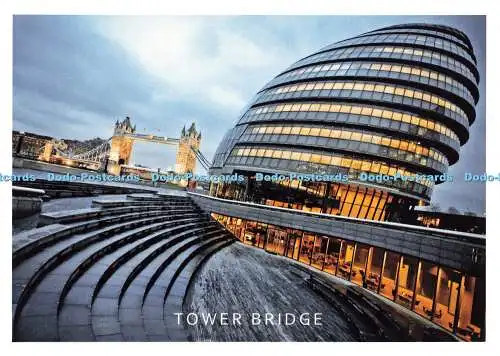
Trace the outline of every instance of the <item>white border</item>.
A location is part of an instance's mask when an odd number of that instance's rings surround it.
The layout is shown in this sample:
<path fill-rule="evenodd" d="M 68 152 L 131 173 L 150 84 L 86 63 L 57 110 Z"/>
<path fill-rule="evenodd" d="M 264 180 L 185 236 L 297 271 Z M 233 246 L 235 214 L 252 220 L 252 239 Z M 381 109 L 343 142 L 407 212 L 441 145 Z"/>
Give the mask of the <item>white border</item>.
<path fill-rule="evenodd" d="M 487 14 L 487 62 L 493 64 L 487 68 L 487 88 L 487 103 L 497 103 L 499 94 L 495 84 L 500 82 L 498 67 L 498 40 L 500 17 L 495 12 L 495 1 L 429 0 L 409 1 L 396 0 L 388 1 L 376 0 L 368 1 L 326 0 L 322 1 L 302 0 L 280 0 L 226 1 L 221 0 L 156 2 L 94 0 L 80 1 L 32 1 L 18 0 L 0 5 L 7 8 L 1 14 L 1 59 L 2 109 L 0 149 L 4 156 L 0 163 L 0 172 L 5 173 L 11 172 L 12 84 L 12 39 L 12 14 L 126 14 L 130 15 L 149 14 L 263 14 L 379 15 L 445 15 L 482 15 Z M 498 268 L 498 259 L 493 255 L 498 249 L 499 240 L 494 234 L 500 230 L 499 209 L 496 205 L 496 197 L 500 197 L 500 186 L 496 183 L 487 184 L 487 232 L 490 237 L 488 243 L 488 265 L 489 277 L 487 291 L 487 343 L 464 344 L 422 343 L 400 345 L 396 343 L 372 344 L 334 343 L 315 344 L 307 343 L 228 343 L 222 344 L 193 343 L 189 344 L 137 343 L 88 343 L 84 344 L 62 343 L 58 344 L 44 343 L 15 344 L 5 345 L 4 352 L 11 354 L 38 354 L 42 353 L 59 354 L 79 354 L 119 352 L 124 355 L 135 355 L 143 353 L 168 354 L 185 354 L 189 352 L 196 352 L 202 355 L 214 352 L 233 354 L 260 353 L 299 354 L 363 354 L 370 355 L 409 354 L 422 355 L 427 352 L 455 355 L 492 351 L 499 339 L 498 334 L 499 307 L 495 303 L 499 296 L 496 275 Z M 499 124 L 494 104 L 487 106 L 487 168 L 488 172 L 500 172 L 500 162 L 497 158 Z M 11 297 L 8 286 L 1 294 L 2 327 L 1 334 L 6 344 L 11 342 Z M 2 207 L 2 231 L 11 231 L 10 187 L 6 184 L 0 184 L 0 198 L 4 203 Z M 10 286 L 11 276 L 10 256 L 11 244 L 9 233 L 5 233 L 2 239 L 3 282 Z"/>

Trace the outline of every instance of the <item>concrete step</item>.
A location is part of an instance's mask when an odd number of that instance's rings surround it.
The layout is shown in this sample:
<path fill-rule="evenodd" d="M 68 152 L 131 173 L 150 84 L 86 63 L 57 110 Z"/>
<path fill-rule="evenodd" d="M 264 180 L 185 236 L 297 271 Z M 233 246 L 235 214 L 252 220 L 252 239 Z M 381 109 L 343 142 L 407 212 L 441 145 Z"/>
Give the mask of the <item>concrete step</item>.
<path fill-rule="evenodd" d="M 135 298 L 135 305 L 128 304 L 126 309 L 122 311 L 119 296 L 124 285 L 125 274 L 130 271 L 124 271 L 122 275 L 112 279 L 112 284 L 106 284 L 99 295 L 95 300 L 92 309 L 91 317 L 93 330 L 94 334 L 103 336 L 120 331 L 126 340 L 145 341 L 145 333 L 136 327 L 142 328 L 141 305 L 140 291 L 144 290 L 147 283 L 147 279 L 136 278 L 128 286 L 127 291 L 132 293 L 139 298 Z M 217 226 L 213 226 L 209 231 L 207 228 L 198 229 L 176 236 L 174 240 L 168 240 L 167 247 L 158 258 L 165 259 L 167 255 L 175 255 L 179 247 L 187 241 L 197 240 L 202 236 L 207 236 L 216 233 Z M 105 318 L 107 324 L 115 325 L 113 329 L 102 329 L 101 324 Z M 125 317 L 124 324 L 121 323 L 119 318 L 120 313 Z"/>
<path fill-rule="evenodd" d="M 162 193 L 158 193 L 154 194 L 131 194 L 127 195 L 127 199 L 135 200 L 140 201 L 174 201 L 181 202 L 192 203 L 192 201 L 189 197 L 185 196 L 174 195 Z"/>
<path fill-rule="evenodd" d="M 72 223 L 84 220 L 93 219 L 108 216 L 112 216 L 135 212 L 141 212 L 155 210 L 161 211 L 159 210 L 189 209 L 193 210 L 194 206 L 189 204 L 181 205 L 167 205 L 133 206 L 129 206 L 113 208 L 107 208 L 103 209 L 102 207 L 81 209 L 44 213 L 40 214 L 40 225 L 42 226 L 56 223 L 65 224 Z"/>
<path fill-rule="evenodd" d="M 166 298 L 165 297 L 163 316 L 169 340 L 176 341 L 189 341 L 188 336 L 184 327 L 183 323 L 178 323 L 174 313 L 183 313 L 182 307 L 192 281 L 195 276 L 197 271 L 206 260 L 213 254 L 235 242 L 232 236 L 222 234 L 219 239 L 215 239 L 199 247 L 190 258 L 185 260 L 186 262 L 175 278 L 171 281 Z"/>
<path fill-rule="evenodd" d="M 153 201 L 126 200 L 121 199 L 113 200 L 106 200 L 98 199 L 92 201 L 92 207 L 111 208 L 115 207 L 138 206 L 151 206 L 149 205 L 158 206 L 162 206 L 166 205 L 171 206 L 184 206 L 190 203 L 185 201 L 161 200 L 160 199 Z M 191 202 L 193 209 L 197 207 Z"/>
<path fill-rule="evenodd" d="M 53 246 L 40 251 L 31 258 L 24 259 L 18 266 L 13 269 L 13 303 L 18 305 L 17 309 L 22 308 L 34 287 L 53 269 L 58 266 L 60 262 L 70 257 L 77 252 L 93 244 L 101 241 L 122 231 L 143 227 L 144 231 L 152 228 L 147 225 L 177 220 L 185 216 L 185 214 L 178 215 L 172 214 L 167 214 L 148 218 L 131 220 L 79 235 L 74 236 Z"/>
<path fill-rule="evenodd" d="M 147 340 L 142 320 L 142 309 L 146 288 L 151 284 L 150 281 L 155 272 L 164 268 L 175 258 L 179 251 L 174 251 L 169 248 L 161 248 L 148 255 L 134 270 L 130 275 L 129 279 L 124 283 L 121 289 L 119 301 L 119 316 L 122 333 L 126 340 L 142 341 Z M 206 239 L 212 236 L 218 235 L 222 232 L 219 225 L 215 224 L 215 230 L 205 233 L 202 239 Z M 199 239 L 198 235 L 190 238 L 187 242 Z M 176 245 L 177 250 L 180 246 Z"/>
<path fill-rule="evenodd" d="M 119 280 L 124 281 L 133 267 L 130 263 L 135 256 L 149 247 L 156 247 L 165 241 L 180 240 L 191 234 L 205 229 L 208 222 L 198 222 L 184 223 L 178 226 L 163 229 L 119 248 L 113 252 L 106 255 L 94 264 L 72 283 L 70 279 L 67 280 L 65 288 L 68 295 L 74 294 L 85 295 L 84 303 L 88 301 L 88 304 L 83 304 L 77 309 L 71 299 L 67 304 L 66 295 L 62 294 L 59 303 L 58 326 L 60 335 L 71 329 L 80 328 L 84 325 L 88 326 L 85 334 L 82 329 L 79 337 L 88 338 L 113 334 L 113 330 L 110 328 L 103 330 L 98 327 L 93 331 L 90 324 L 93 314 L 100 320 L 105 316 L 115 315 L 116 322 L 118 322 L 118 303 L 119 291 L 117 284 Z M 109 284 L 105 284 L 110 277 L 114 277 Z"/>
<path fill-rule="evenodd" d="M 173 283 L 182 270 L 184 266 L 194 255 L 199 248 L 221 240 L 226 238 L 225 234 L 218 233 L 206 240 L 201 237 L 185 242 L 177 247 L 175 255 L 169 256 L 167 264 L 163 264 L 157 269 L 148 283 L 143 299 L 142 312 L 144 328 L 149 341 L 166 341 L 171 340 L 166 328 L 164 318 L 164 308 L 165 300 Z M 182 307 L 182 301 L 176 298 L 176 304 L 168 306 L 174 308 Z"/>
<path fill-rule="evenodd" d="M 61 241 L 74 235 L 83 232 L 87 233 L 96 229 L 113 224 L 118 222 L 135 220 L 140 218 L 151 217 L 169 213 L 170 212 L 200 214 L 195 210 L 186 207 L 177 211 L 170 209 L 140 209 L 134 213 L 124 214 L 123 212 L 115 211 L 109 217 L 103 218 L 91 219 L 92 213 L 82 222 L 78 222 L 67 225 L 58 224 L 50 225 L 40 228 L 29 230 L 13 236 L 13 268 L 17 267 L 20 262 L 26 260 L 30 256 L 57 242 Z M 65 218 L 63 215 L 63 222 Z"/>
<path fill-rule="evenodd" d="M 133 241 L 145 236 L 152 231 L 156 231 L 167 226 L 176 226 L 195 221 L 195 219 L 168 219 L 168 220 L 144 226 L 140 226 L 126 232 L 116 234 L 106 239 L 94 239 L 94 242 L 87 239 L 78 242 L 68 250 L 67 256 L 61 259 L 59 255 L 54 256 L 41 266 L 29 282 L 19 299 L 16 312 L 19 320 L 17 324 L 22 325 L 24 319 L 29 318 L 33 314 L 22 314 L 24 307 L 30 311 L 30 303 L 36 305 L 38 299 L 43 299 L 45 304 L 60 305 L 59 302 L 65 299 L 68 288 L 82 271 L 86 269 L 86 264 L 91 264 L 95 263 L 102 257 L 128 242 Z M 83 300 L 90 295 L 77 294 L 76 296 L 68 296 L 68 298 L 75 297 L 70 303 L 73 304 Z M 51 328 L 55 338 L 57 335 L 57 317 L 55 322 L 48 322 L 46 327 Z M 26 332 L 23 332 L 22 328 L 13 328 L 18 335 L 26 337 Z M 52 290 L 57 292 L 48 292 Z"/>

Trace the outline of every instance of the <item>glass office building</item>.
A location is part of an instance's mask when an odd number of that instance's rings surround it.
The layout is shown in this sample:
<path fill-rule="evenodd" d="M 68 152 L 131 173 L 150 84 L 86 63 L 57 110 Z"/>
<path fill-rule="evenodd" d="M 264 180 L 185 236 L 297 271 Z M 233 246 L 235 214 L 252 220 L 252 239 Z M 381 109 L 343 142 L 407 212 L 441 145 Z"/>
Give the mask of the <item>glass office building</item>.
<path fill-rule="evenodd" d="M 296 62 L 274 78 L 257 93 L 233 128 L 228 131 L 217 149 L 211 170 L 212 174 L 242 174 L 245 178 L 240 182 L 211 184 L 211 195 L 224 198 L 235 199 L 288 208 L 374 220 L 412 222 L 414 206 L 429 204 L 434 184 L 445 182 L 447 169 L 459 159 L 459 149 L 469 139 L 469 126 L 475 121 L 475 105 L 479 99 L 477 61 L 470 41 L 464 33 L 450 27 L 424 24 L 407 24 L 378 29 L 328 46 Z M 287 179 L 292 174 L 341 174 L 349 178 L 342 181 L 311 181 Z M 255 173 L 282 174 L 284 179 L 277 181 L 259 181 Z M 368 173 L 373 179 L 367 181 Z"/>

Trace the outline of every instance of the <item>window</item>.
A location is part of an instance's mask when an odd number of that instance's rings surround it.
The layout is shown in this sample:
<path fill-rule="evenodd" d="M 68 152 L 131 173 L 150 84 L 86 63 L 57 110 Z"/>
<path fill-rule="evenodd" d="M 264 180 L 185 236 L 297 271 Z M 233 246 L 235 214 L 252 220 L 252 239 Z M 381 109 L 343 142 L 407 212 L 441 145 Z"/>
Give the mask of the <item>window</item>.
<path fill-rule="evenodd" d="M 323 128 L 320 130 L 320 134 L 318 134 L 322 137 L 329 137 L 330 135 L 330 130 L 325 128 Z"/>
<path fill-rule="evenodd" d="M 330 108 L 330 105 L 328 104 L 321 104 L 320 106 L 320 110 L 318 111 L 324 112 L 328 112 Z"/>
<path fill-rule="evenodd" d="M 302 127 L 300 130 L 300 135 L 308 135 L 310 130 L 310 128 L 306 127 Z"/>
<path fill-rule="evenodd" d="M 341 134 L 341 138 L 347 140 L 349 140 L 351 135 L 351 132 L 347 131 L 342 131 Z"/>
<path fill-rule="evenodd" d="M 361 141 L 361 133 L 357 132 L 353 132 L 351 136 L 351 140 L 357 141 Z"/>
<path fill-rule="evenodd" d="M 312 154 L 310 158 L 310 161 L 314 163 L 321 163 L 321 155 L 317 154 Z"/>
<path fill-rule="evenodd" d="M 320 128 L 311 128 L 310 131 L 310 135 L 313 136 L 319 136 L 320 130 Z"/>
<path fill-rule="evenodd" d="M 275 150 L 273 153 L 272 157 L 275 158 L 281 158 L 281 156 L 282 152 L 278 150 Z"/>
<path fill-rule="evenodd" d="M 362 116 L 363 115 L 370 116 L 372 112 L 372 109 L 367 107 L 363 107 L 361 111 Z"/>

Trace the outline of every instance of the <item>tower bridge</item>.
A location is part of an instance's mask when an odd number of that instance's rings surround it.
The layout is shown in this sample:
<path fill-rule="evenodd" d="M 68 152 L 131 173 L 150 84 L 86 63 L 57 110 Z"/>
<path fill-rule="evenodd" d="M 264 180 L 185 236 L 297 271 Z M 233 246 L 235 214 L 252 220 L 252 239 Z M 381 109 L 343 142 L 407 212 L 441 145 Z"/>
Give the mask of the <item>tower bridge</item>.
<path fill-rule="evenodd" d="M 116 175 L 120 175 L 123 166 L 129 166 L 134 143 L 138 141 L 175 146 L 177 150 L 176 155 L 175 172 L 181 174 L 195 171 L 197 161 L 199 161 L 203 168 L 208 169 L 211 163 L 199 150 L 201 139 L 201 132 L 197 130 L 194 123 L 186 130 L 185 126 L 182 130 L 180 138 L 165 137 L 152 134 L 142 134 L 136 132 L 136 125 L 132 125 L 130 117 L 127 116 L 123 121 L 116 120 L 113 136 L 100 145 L 92 148 L 85 152 L 74 155 L 68 153 L 63 150 L 58 140 L 53 140 L 47 141 L 39 156 L 40 160 L 68 165 L 84 167 L 89 169 L 98 170 L 104 170 L 109 174 Z"/>

